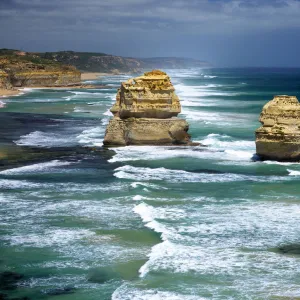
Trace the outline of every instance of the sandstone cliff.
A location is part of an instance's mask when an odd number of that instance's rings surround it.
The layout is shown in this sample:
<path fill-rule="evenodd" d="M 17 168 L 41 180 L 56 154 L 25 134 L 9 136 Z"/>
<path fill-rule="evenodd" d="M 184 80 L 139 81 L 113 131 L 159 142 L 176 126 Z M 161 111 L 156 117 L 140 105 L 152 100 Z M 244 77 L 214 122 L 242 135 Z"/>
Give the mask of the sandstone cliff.
<path fill-rule="evenodd" d="M 151 72 L 146 73 L 142 76 L 132 79 L 122 83 L 121 87 L 118 91 L 115 104 L 111 110 L 115 117 L 108 124 L 104 140 L 104 145 L 112 146 L 117 145 L 159 145 L 190 144 L 190 136 L 187 132 L 189 127 L 186 121 L 175 117 L 180 113 L 181 109 L 180 103 L 169 77 L 166 73 L 156 70 Z"/>
<path fill-rule="evenodd" d="M 81 80 L 81 74 L 75 67 L 63 65 L 59 63 L 40 58 L 40 57 L 29 54 L 25 52 L 20 52 L 16 51 L 14 52 L 9 52 L 4 55 L 0 55 L 0 68 L 2 72 L 1 79 L 1 83 L 4 87 L 3 81 L 9 82 L 6 88 L 9 86 L 19 87 L 30 86 L 34 87 L 45 86 L 60 86 L 80 84 Z"/>
<path fill-rule="evenodd" d="M 12 86 L 10 82 L 9 77 L 7 73 L 1 70 L 0 71 L 0 89 L 12 89 Z"/>
<path fill-rule="evenodd" d="M 110 111 L 115 115 L 123 119 L 132 117 L 141 118 L 139 117 L 150 118 L 170 118 L 179 114 L 181 110 L 178 97 L 175 93 L 175 90 L 169 78 L 166 73 L 158 71 L 146 72 L 143 76 L 134 78 L 122 83 L 117 95 L 115 104 Z"/>
<path fill-rule="evenodd" d="M 259 129 L 256 130 L 256 150 L 258 155 L 263 159 L 267 159 L 283 161 L 300 161 L 300 104 L 295 96 L 289 96 L 283 95 L 281 96 L 275 96 L 273 100 L 267 103 L 263 108 L 260 118 L 262 125 Z"/>

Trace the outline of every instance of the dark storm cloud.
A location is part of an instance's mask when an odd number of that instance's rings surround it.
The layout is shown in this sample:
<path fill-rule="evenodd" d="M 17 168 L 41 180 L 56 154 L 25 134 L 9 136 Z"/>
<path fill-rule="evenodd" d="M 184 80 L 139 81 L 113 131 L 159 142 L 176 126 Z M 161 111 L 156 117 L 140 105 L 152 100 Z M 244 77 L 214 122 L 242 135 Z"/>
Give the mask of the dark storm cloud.
<path fill-rule="evenodd" d="M 99 51 L 123 55 L 142 56 L 166 56 L 170 55 L 199 57 L 224 64 L 253 64 L 252 53 L 261 53 L 263 57 L 268 56 L 264 49 L 257 51 L 258 47 L 269 47 L 279 43 L 283 39 L 296 49 L 300 50 L 299 39 L 300 17 L 300 2 L 296 0 L 167 0 L 163 1 L 153 0 L 38 0 L 0 0 L 0 46 L 41 50 L 69 49 Z M 237 51 L 240 51 L 241 58 L 237 58 Z M 277 57 L 273 62 L 278 63 Z M 293 48 L 287 51 L 294 52 Z"/>

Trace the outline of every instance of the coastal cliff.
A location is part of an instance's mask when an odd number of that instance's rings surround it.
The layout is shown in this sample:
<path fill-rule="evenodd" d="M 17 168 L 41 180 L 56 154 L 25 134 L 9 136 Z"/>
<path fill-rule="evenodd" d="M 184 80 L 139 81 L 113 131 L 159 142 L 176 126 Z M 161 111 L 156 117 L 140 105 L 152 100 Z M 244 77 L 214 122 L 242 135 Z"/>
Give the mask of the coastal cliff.
<path fill-rule="evenodd" d="M 12 85 L 9 79 L 9 77 L 7 73 L 1 70 L 0 71 L 0 89 L 8 89 L 6 90 L 12 89 Z"/>
<path fill-rule="evenodd" d="M 33 53 L 26 52 L 27 54 L 40 59 L 45 59 L 54 63 L 60 63 L 66 65 L 71 65 L 83 72 L 94 72 L 115 73 L 124 72 L 137 73 L 159 68 L 170 69 L 201 68 L 206 68 L 211 66 L 210 64 L 204 61 L 189 58 L 167 57 L 143 58 L 125 57 L 103 53 L 66 51 L 59 51 L 57 52 L 31 52 Z M 15 50 L 0 49 L 0 56 L 22 51 Z"/>
<path fill-rule="evenodd" d="M 0 82 L 1 88 L 6 89 L 13 87 L 51 87 L 73 85 L 80 84 L 81 80 L 81 73 L 75 67 L 71 66 L 63 65 L 59 63 L 40 58 L 40 57 L 23 52 L 17 51 L 0 52 L 0 77 Z"/>
<path fill-rule="evenodd" d="M 108 124 L 104 140 L 104 145 L 108 146 L 143 145 L 163 145 L 186 144 L 191 143 L 188 132 L 189 126 L 185 120 L 175 117 L 180 113 L 181 109 L 180 103 L 177 95 L 168 75 L 158 70 L 146 73 L 142 76 L 134 78 L 122 83 L 121 87 L 118 91 L 115 103 L 111 110 L 115 117 Z"/>
<path fill-rule="evenodd" d="M 262 126 L 256 130 L 256 152 L 262 159 L 266 159 L 282 161 L 300 161 L 300 104 L 298 100 L 295 96 L 290 96 L 282 95 L 280 96 L 275 96 L 273 100 L 269 102 L 264 106 L 259 120 L 262 124 Z"/>

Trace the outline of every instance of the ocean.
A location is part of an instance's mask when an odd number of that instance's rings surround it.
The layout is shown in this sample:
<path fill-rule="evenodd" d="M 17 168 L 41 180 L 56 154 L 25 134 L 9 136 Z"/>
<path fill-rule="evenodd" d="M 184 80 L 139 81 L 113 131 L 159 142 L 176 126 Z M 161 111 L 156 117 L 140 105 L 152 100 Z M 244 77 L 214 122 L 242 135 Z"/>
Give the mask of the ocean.
<path fill-rule="evenodd" d="M 1 125 L 0 132 L 0 294 L 7 294 L 7 299 L 114 300 L 287 299 L 293 299 L 300 296 L 300 164 L 262 161 L 255 155 L 255 129 L 260 126 L 258 119 L 263 106 L 276 95 L 285 94 L 300 97 L 300 69 L 254 69 L 196 69 L 167 71 L 181 100 L 182 110 L 180 117 L 189 121 L 192 138 L 208 147 L 186 147 L 132 146 L 108 149 L 101 147 L 105 130 L 111 116 L 109 110 L 113 103 L 119 83 L 131 77 L 126 75 L 107 76 L 88 83 L 108 85 L 106 89 L 73 90 L 69 89 L 25 89 L 22 95 L 5 99 L 6 106 L 0 110 Z M 285 251 L 286 247 L 295 247 L 293 252 Z"/>

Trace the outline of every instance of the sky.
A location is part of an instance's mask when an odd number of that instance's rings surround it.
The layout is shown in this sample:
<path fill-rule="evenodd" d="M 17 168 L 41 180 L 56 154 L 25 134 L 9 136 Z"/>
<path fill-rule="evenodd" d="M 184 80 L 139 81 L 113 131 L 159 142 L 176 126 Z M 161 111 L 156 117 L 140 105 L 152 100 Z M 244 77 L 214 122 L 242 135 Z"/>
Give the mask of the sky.
<path fill-rule="evenodd" d="M 10 48 L 28 51 L 53 51 L 66 50 L 99 52 L 130 57 L 161 57 L 165 56 L 188 57 L 207 61 L 215 66 L 226 67 L 260 66 L 271 67 L 300 67 L 300 0 L 0 0 L 0 48 Z"/>

